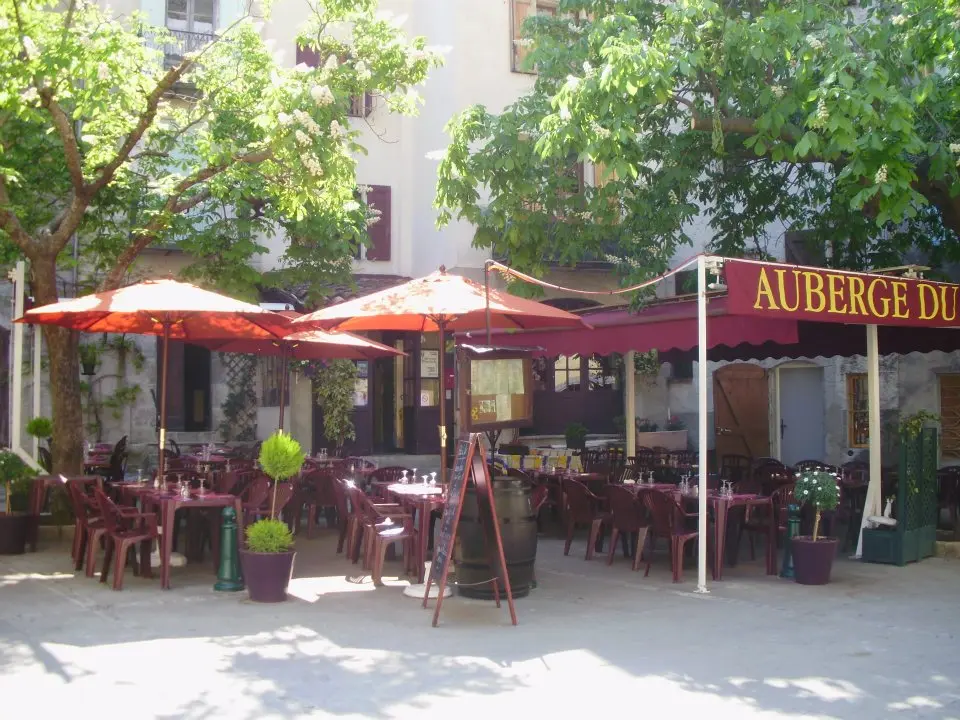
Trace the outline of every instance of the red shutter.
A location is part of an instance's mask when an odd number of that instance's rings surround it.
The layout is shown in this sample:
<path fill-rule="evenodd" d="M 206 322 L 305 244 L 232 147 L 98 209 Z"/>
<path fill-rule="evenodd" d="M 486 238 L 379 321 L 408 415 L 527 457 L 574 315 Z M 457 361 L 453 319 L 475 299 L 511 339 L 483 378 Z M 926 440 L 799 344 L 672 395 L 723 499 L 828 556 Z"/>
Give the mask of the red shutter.
<path fill-rule="evenodd" d="M 391 188 L 387 186 L 372 186 L 367 195 L 367 204 L 381 213 L 379 220 L 368 229 L 369 242 L 366 253 L 366 259 L 373 261 L 387 261 L 391 259 Z"/>
<path fill-rule="evenodd" d="M 310 67 L 318 67 L 319 63 L 319 57 L 317 52 L 310 48 L 302 47 L 298 45 L 296 49 L 296 64 L 304 63 Z"/>

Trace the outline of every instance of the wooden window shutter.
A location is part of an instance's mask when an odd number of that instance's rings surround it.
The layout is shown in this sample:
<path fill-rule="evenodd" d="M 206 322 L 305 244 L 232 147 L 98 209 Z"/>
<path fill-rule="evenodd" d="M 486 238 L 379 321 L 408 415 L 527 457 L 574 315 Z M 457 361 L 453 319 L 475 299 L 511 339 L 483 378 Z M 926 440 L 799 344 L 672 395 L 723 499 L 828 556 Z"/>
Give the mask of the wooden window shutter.
<path fill-rule="evenodd" d="M 391 193 L 391 188 L 387 186 L 372 186 L 367 195 L 367 204 L 381 213 L 379 221 L 368 228 L 368 234 L 369 242 L 366 253 L 366 259 L 372 261 L 389 261 L 391 257 L 391 226 L 392 222 Z"/>
<path fill-rule="evenodd" d="M 532 72 L 532 69 L 525 67 L 524 62 L 530 50 L 522 45 L 522 26 L 526 18 L 536 13 L 536 0 L 512 0 L 512 30 L 511 37 L 512 63 L 511 67 L 514 72 Z"/>
<path fill-rule="evenodd" d="M 303 63 L 310 67 L 318 67 L 319 63 L 319 57 L 317 52 L 310 48 L 303 47 L 298 45 L 296 49 L 295 64 Z"/>
<path fill-rule="evenodd" d="M 594 187 L 601 188 L 610 182 L 618 179 L 617 172 L 608 170 L 605 164 L 599 162 L 594 164 Z"/>
<path fill-rule="evenodd" d="M 171 341 L 169 346 L 166 394 L 166 429 L 174 431 L 184 431 L 186 418 L 184 372 L 185 367 L 184 356 L 184 343 L 180 341 Z M 163 348 L 163 338 L 157 338 L 157 378 L 156 387 L 161 388 Z M 161 401 L 159 393 L 156 400 L 158 414 Z"/>

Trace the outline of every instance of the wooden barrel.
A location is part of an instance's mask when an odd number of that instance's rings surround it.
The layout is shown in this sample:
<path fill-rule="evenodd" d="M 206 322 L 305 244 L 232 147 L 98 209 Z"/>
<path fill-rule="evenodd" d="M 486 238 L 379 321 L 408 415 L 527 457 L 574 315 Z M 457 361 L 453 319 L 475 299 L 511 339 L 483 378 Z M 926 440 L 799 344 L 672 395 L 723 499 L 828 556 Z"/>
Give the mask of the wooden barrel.
<path fill-rule="evenodd" d="M 529 593 L 534 579 L 534 569 L 537 547 L 537 522 L 532 510 L 530 486 L 521 480 L 505 477 L 497 477 L 493 479 L 494 498 L 513 597 L 524 597 Z M 471 486 L 465 490 L 462 514 L 459 523 L 456 574 L 459 593 L 466 597 L 493 600 L 492 584 L 483 582 L 495 576 L 490 566 L 484 528 L 480 521 L 479 510 L 475 489 Z M 491 548 L 495 553 L 495 539 L 490 537 Z"/>

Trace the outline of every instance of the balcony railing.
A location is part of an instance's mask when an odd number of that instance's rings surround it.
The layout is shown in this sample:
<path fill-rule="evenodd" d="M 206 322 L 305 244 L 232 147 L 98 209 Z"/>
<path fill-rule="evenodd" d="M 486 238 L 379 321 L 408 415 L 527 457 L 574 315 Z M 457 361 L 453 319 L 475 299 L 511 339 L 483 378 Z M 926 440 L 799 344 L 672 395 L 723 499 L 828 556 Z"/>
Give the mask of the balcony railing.
<path fill-rule="evenodd" d="M 217 39 L 218 35 L 211 33 L 195 32 L 168 28 L 168 32 L 173 36 L 174 42 L 159 42 L 154 37 L 149 37 L 149 45 L 164 52 L 166 66 L 173 65 L 183 58 L 184 54 L 197 51 Z"/>

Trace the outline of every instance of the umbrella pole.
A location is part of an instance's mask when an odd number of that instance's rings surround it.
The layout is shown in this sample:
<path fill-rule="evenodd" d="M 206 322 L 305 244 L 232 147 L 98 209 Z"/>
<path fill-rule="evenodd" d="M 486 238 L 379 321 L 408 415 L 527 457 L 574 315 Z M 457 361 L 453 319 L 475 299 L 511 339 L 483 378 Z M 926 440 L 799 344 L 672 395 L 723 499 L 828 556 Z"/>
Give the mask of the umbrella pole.
<path fill-rule="evenodd" d="M 489 260 L 485 262 L 484 269 L 485 303 L 485 309 L 486 343 L 489 347 L 491 344 L 491 322 L 490 299 L 490 266 L 492 261 Z"/>
<path fill-rule="evenodd" d="M 164 454 L 166 435 L 166 414 L 167 392 L 168 359 L 170 335 L 170 325 L 169 321 L 164 321 L 163 326 L 163 346 L 161 376 L 160 399 L 160 420 L 158 454 L 158 478 L 161 484 L 163 483 L 164 467 Z"/>
<path fill-rule="evenodd" d="M 439 347 L 439 381 L 440 423 L 439 427 L 440 449 L 440 477 L 441 483 L 446 483 L 447 471 L 446 442 L 447 438 L 446 427 L 446 412 L 445 373 L 445 321 L 438 319 Z"/>
<path fill-rule="evenodd" d="M 281 342 L 281 376 L 279 406 L 279 430 L 283 432 L 284 426 L 285 397 L 287 390 L 287 377 L 288 373 L 287 348 L 285 342 Z"/>

